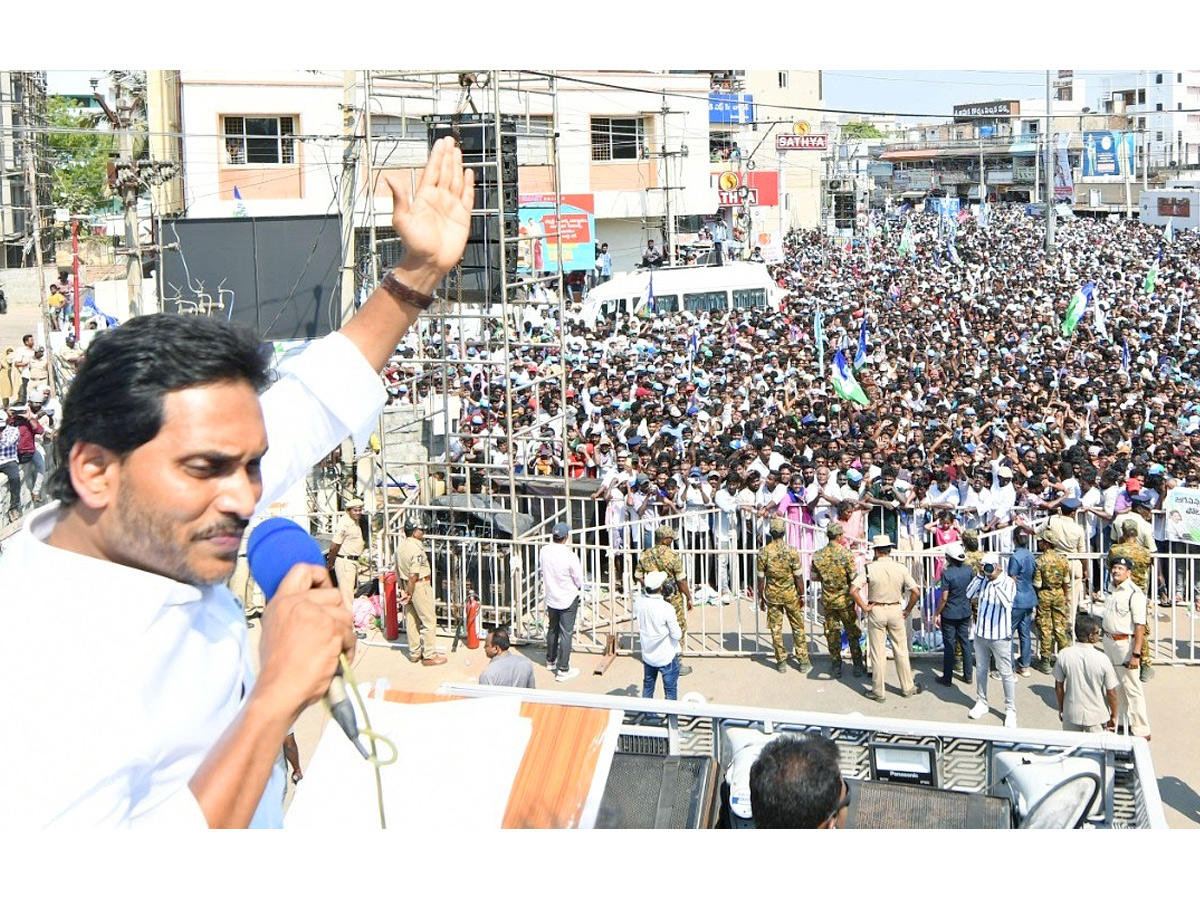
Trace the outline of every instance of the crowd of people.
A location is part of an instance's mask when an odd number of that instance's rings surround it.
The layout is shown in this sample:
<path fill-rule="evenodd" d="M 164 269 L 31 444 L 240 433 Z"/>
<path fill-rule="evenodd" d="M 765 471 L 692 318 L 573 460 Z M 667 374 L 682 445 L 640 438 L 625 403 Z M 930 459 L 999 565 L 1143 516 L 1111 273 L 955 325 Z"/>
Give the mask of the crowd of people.
<path fill-rule="evenodd" d="M 814 231 L 789 234 L 785 262 L 770 271 L 787 294 L 781 308 L 600 318 L 593 326 L 568 315 L 561 358 L 555 321 L 525 319 L 525 338 L 509 358 L 510 381 L 499 376 L 504 345 L 496 321 L 468 340 L 448 332 L 411 340 L 393 363 L 394 401 L 411 402 L 440 389 L 438 378 L 405 358 L 444 356 L 458 391 L 461 437 L 451 439 L 450 462 L 485 464 L 460 471 L 461 489 L 485 490 L 489 468 L 511 465 L 520 473 L 598 478 L 609 524 L 650 535 L 659 516 L 695 510 L 712 541 L 765 532 L 767 519 L 779 514 L 797 524 L 791 542 L 810 555 L 830 521 L 841 521 L 852 543 L 886 533 L 901 550 L 947 544 L 974 530 L 988 548 L 1009 553 L 1013 526 L 1053 511 L 1068 496 L 1082 501 L 1078 517 L 1094 553 L 1108 552 L 1114 518 L 1138 504 L 1158 510 L 1171 487 L 1200 485 L 1200 467 L 1193 452 L 1200 440 L 1196 291 L 1200 275 L 1200 241 L 1188 230 L 1165 242 L 1162 229 L 1124 220 L 1076 218 L 1059 225 L 1054 256 L 1043 256 L 1043 223 L 1016 209 L 995 208 L 985 225 L 916 213 L 843 248 Z M 861 406 L 834 393 L 831 374 L 837 351 L 860 360 L 855 374 L 869 403 Z M 1093 307 L 1070 335 L 1063 332 L 1068 305 L 1085 282 L 1094 282 Z M 1162 249 L 1155 289 L 1145 290 L 1146 272 Z M 911 231 L 912 253 L 900 253 L 902 227 Z M 1169 539 L 1156 519 L 1152 538 L 1161 545 Z"/>

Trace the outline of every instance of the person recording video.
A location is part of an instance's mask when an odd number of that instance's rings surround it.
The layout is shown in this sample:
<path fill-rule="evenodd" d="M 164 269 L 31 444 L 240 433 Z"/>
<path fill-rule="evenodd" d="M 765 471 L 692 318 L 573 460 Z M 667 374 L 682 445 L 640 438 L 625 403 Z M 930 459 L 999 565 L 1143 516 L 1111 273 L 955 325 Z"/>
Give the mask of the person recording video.
<path fill-rule="evenodd" d="M 243 612 L 224 583 L 234 569 L 244 528 L 349 434 L 364 445 L 387 397 L 378 373 L 465 247 L 473 198 L 473 178 L 450 137 L 436 142 L 413 195 L 385 174 L 394 199 L 393 221 L 406 253 L 350 322 L 291 361 L 270 389 L 268 359 L 257 336 L 205 317 L 154 315 L 135 318 L 95 339 L 65 400 L 48 491 L 55 502 L 29 517 L 0 560 L 0 584 L 33 585 L 50 571 L 65 588 L 56 597 L 55 616 L 66 624 L 58 649 L 82 664 L 82 678 L 45 676 L 43 649 L 30 633 L 30 605 L 19 591 L 5 591 L 0 606 L 0 650 L 17 678 L 0 703 L 11 730 L 0 754 L 0 825 L 84 827 L 269 827 L 281 825 L 284 770 L 280 749 L 300 712 L 325 694 L 342 654 L 356 646 L 351 617 L 322 565 L 295 565 L 284 577 L 262 616 L 259 676 L 253 677 Z"/>

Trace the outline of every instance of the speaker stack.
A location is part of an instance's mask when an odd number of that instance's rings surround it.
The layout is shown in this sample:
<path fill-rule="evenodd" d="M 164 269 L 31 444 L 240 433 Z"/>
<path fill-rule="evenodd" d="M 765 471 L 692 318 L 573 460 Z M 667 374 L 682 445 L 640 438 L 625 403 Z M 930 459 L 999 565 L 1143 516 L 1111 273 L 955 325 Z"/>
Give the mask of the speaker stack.
<path fill-rule="evenodd" d="M 475 172 L 475 197 L 470 230 L 461 268 L 462 301 L 485 304 L 501 301 L 504 281 L 512 282 L 516 278 L 519 225 L 518 216 L 519 203 L 516 128 L 515 116 L 499 116 L 499 134 L 495 114 L 427 115 L 429 147 L 444 136 L 451 135 L 462 149 L 464 165 Z M 448 282 L 449 296 L 457 298 L 457 285 Z"/>

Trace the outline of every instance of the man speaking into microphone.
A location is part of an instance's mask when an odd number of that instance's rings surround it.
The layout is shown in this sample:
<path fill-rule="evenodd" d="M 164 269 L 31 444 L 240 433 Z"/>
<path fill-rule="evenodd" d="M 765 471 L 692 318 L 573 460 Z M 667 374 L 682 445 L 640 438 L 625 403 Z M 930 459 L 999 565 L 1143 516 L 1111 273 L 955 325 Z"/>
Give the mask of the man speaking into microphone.
<path fill-rule="evenodd" d="M 342 654 L 355 646 L 352 620 L 322 565 L 297 564 L 282 579 L 262 618 L 259 675 L 254 678 L 242 610 L 226 586 L 248 520 L 275 500 L 349 434 L 364 445 L 387 396 L 377 373 L 464 250 L 473 198 L 473 180 L 451 138 L 436 142 L 414 193 L 387 178 L 394 197 L 393 222 L 406 253 L 352 320 L 290 362 L 270 389 L 268 362 L 258 338 L 208 318 L 165 315 L 139 317 L 95 339 L 64 403 L 50 495 L 57 501 L 29 517 L 0 560 L 0 653 L 13 680 L 0 695 L 5 738 L 0 749 L 0 826 L 272 827 L 282 824 L 283 771 L 276 763 L 283 742 L 300 711 L 325 695 Z M 34 626 L 29 589 L 47 580 L 59 589 L 49 610 L 57 624 L 54 653 L 72 664 L 57 672 L 44 671 L 47 649 Z"/>

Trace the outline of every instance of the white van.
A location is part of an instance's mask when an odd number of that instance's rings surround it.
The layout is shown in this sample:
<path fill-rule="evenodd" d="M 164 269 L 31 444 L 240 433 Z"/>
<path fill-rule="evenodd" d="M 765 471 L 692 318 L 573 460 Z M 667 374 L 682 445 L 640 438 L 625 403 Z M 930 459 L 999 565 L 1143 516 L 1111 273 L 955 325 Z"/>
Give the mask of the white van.
<path fill-rule="evenodd" d="M 772 280 L 765 264 L 739 261 L 720 266 L 678 267 L 664 267 L 651 270 L 644 269 L 618 276 L 588 291 L 587 304 L 599 303 L 599 313 L 607 317 L 632 314 L 646 294 L 652 276 L 655 313 L 686 311 L 725 311 L 737 308 L 769 308 L 778 312 L 785 291 Z"/>

